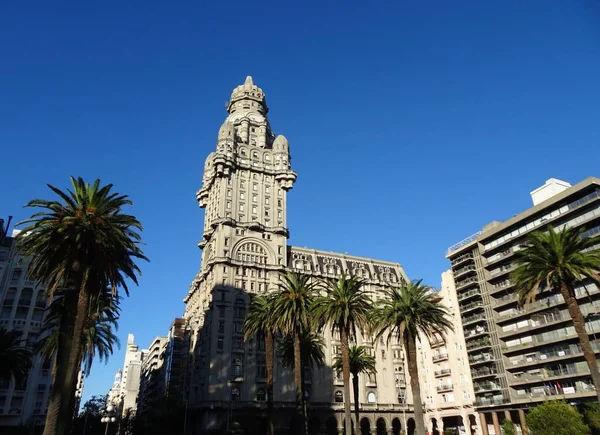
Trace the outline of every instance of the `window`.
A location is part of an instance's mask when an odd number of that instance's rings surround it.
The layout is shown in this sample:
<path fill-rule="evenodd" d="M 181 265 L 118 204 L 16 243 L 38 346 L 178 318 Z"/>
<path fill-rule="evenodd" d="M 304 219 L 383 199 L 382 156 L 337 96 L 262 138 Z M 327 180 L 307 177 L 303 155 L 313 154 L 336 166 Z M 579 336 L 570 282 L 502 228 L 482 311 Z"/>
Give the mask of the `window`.
<path fill-rule="evenodd" d="M 235 387 L 233 387 L 231 391 L 231 400 L 234 401 L 238 401 L 240 397 L 240 392 L 239 388 Z"/>
<path fill-rule="evenodd" d="M 244 192 L 240 192 L 240 199 L 243 200 L 245 199 L 245 196 Z"/>
<path fill-rule="evenodd" d="M 224 318 L 225 316 L 225 307 L 221 306 L 219 308 L 219 316 L 220 318 Z"/>
<path fill-rule="evenodd" d="M 257 401 L 261 401 L 262 402 L 266 400 L 266 394 L 265 389 L 261 388 L 257 391 Z"/>
<path fill-rule="evenodd" d="M 231 209 L 231 201 L 227 201 L 226 203 L 226 207 L 227 209 Z"/>
<path fill-rule="evenodd" d="M 263 379 L 267 377 L 266 368 L 266 358 L 264 354 L 258 354 L 256 360 L 256 365 L 257 369 L 256 376 L 258 378 L 263 378 Z"/>
<path fill-rule="evenodd" d="M 224 348 L 224 338 L 222 337 L 218 337 L 217 340 L 217 349 L 222 351 Z"/>
<path fill-rule="evenodd" d="M 220 333 L 224 333 L 225 331 L 225 321 L 219 321 L 218 324 L 218 332 Z"/>
<path fill-rule="evenodd" d="M 258 184 L 254 183 L 253 186 L 253 191 L 258 191 Z"/>
<path fill-rule="evenodd" d="M 270 200 L 269 197 L 266 197 L 265 200 L 265 204 L 268 205 L 270 204 Z"/>
<path fill-rule="evenodd" d="M 376 396 L 374 392 L 369 392 L 367 395 L 367 402 L 370 403 L 376 403 Z"/>
<path fill-rule="evenodd" d="M 244 211 L 244 204 L 242 203 L 240 203 L 239 208 L 240 211 Z"/>
<path fill-rule="evenodd" d="M 243 299 L 241 298 L 237 298 L 235 302 L 234 312 L 234 316 L 238 318 L 243 318 L 245 315 L 245 304 Z"/>
<path fill-rule="evenodd" d="M 280 256 L 283 252 L 283 248 L 282 246 L 278 246 L 278 253 Z"/>
<path fill-rule="evenodd" d="M 255 214 L 257 213 L 257 208 L 258 207 L 254 206 L 252 208 L 252 213 Z"/>
<path fill-rule="evenodd" d="M 242 358 L 240 357 L 235 357 L 233 363 L 233 368 L 234 376 L 242 376 L 243 374 L 243 365 Z"/>
<path fill-rule="evenodd" d="M 335 392 L 334 397 L 334 401 L 337 403 L 343 403 L 343 392 L 338 390 L 338 391 Z"/>
<path fill-rule="evenodd" d="M 258 196 L 255 194 L 253 194 L 252 198 L 253 202 L 257 202 Z"/>
<path fill-rule="evenodd" d="M 270 192 L 270 186 L 266 186 L 265 189 L 265 193 L 269 194 Z"/>

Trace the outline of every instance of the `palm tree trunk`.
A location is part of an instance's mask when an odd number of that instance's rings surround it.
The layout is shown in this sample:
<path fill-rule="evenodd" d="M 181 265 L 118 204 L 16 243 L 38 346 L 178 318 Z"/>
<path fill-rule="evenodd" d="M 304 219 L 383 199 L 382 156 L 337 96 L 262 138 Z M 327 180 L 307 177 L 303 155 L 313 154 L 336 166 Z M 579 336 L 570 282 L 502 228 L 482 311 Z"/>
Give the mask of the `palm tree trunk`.
<path fill-rule="evenodd" d="M 359 373 L 353 373 L 353 387 L 355 406 L 355 430 L 356 434 L 360 434 L 360 427 L 359 410 L 360 406 L 359 397 Z"/>
<path fill-rule="evenodd" d="M 585 327 L 585 321 L 576 298 L 573 286 L 567 283 L 563 283 L 561 286 L 561 293 L 567 305 L 569 313 L 573 322 L 574 328 L 578 336 L 584 357 L 588 365 L 596 391 L 598 400 L 600 403 L 600 372 L 598 368 L 596 356 L 589 339 L 588 333 Z"/>
<path fill-rule="evenodd" d="M 296 419 L 297 423 L 296 432 L 299 435 L 305 435 L 304 406 L 304 400 L 302 380 L 302 371 L 301 344 L 299 331 L 294 332 L 294 378 L 296 394 Z"/>
<path fill-rule="evenodd" d="M 274 435 L 273 414 L 273 387 L 274 365 L 274 336 L 272 332 L 267 332 L 265 339 L 266 351 L 266 359 L 267 381 L 267 435 Z"/>
<path fill-rule="evenodd" d="M 407 336 L 405 339 L 405 343 L 407 348 L 407 363 L 410 379 L 411 388 L 413 399 L 413 403 L 415 422 L 415 430 L 414 435 L 425 435 L 425 430 L 424 415 L 422 405 L 419 378 L 415 337 L 411 337 Z"/>
<path fill-rule="evenodd" d="M 349 346 L 348 331 L 344 328 L 340 328 L 341 342 L 342 369 L 344 388 L 344 418 L 346 431 L 346 435 L 352 435 L 351 410 L 350 387 L 350 367 Z"/>
<path fill-rule="evenodd" d="M 67 364 L 64 382 L 60 387 L 61 394 L 63 397 L 59 413 L 59 420 L 56 433 L 51 435 L 69 435 L 73 420 L 76 383 L 81 366 L 81 360 L 84 328 L 87 320 L 90 302 L 90 292 L 87 286 L 83 286 L 79 291 L 72 337 L 70 351 L 67 358 Z"/>
<path fill-rule="evenodd" d="M 68 359 L 73 344 L 72 340 L 77 308 L 77 294 L 73 291 L 65 291 L 64 296 L 64 306 L 65 310 L 59 325 L 58 345 L 55 358 L 53 374 L 53 382 L 51 387 L 49 404 L 44 427 L 43 435 L 57 435 L 61 411 L 68 401 L 68 397 L 63 395 L 63 386 L 67 377 Z"/>

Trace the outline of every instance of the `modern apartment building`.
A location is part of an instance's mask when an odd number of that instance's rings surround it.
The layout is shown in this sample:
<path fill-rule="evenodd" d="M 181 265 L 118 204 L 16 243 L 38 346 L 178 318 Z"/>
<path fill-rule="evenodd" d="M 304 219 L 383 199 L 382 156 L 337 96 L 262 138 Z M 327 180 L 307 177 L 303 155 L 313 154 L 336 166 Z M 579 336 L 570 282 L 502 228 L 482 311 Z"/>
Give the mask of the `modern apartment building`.
<path fill-rule="evenodd" d="M 44 287 L 35 282 L 27 279 L 27 271 L 30 259 L 21 257 L 16 249 L 15 235 L 19 232 L 14 230 L 12 237 L 5 235 L 0 251 L 0 328 L 20 331 L 23 344 L 32 350 L 39 339 L 46 306 L 46 299 L 43 293 Z M 38 425 L 43 423 L 49 401 L 49 393 L 52 381 L 51 374 L 51 362 L 42 360 L 38 355 L 33 357 L 33 366 L 28 376 L 24 381 L 19 383 L 7 382 L 0 384 L 0 426 Z"/>
<path fill-rule="evenodd" d="M 565 226 L 584 227 L 583 237 L 589 237 L 600 233 L 600 179 L 589 178 L 573 186 L 552 178 L 543 186 L 531 192 L 534 206 L 504 222 L 492 222 L 481 231 L 449 248 L 447 256 L 451 263 L 474 387 L 475 399 L 484 435 L 500 433 L 500 425 L 505 417 L 519 424 L 524 421 L 524 409 L 550 398 L 565 399 L 572 402 L 595 398 L 595 391 L 564 301 L 560 294 L 545 292 L 527 308 L 518 305 L 510 273 L 514 268 L 513 253 L 519 249 L 526 235 L 535 230 L 544 230 L 549 224 L 558 229 Z M 595 284 L 585 281 L 580 284 L 576 291 L 593 347 L 600 350 L 596 334 L 600 333 L 600 291 Z"/>
<path fill-rule="evenodd" d="M 442 285 L 440 291 L 436 294 L 441 300 L 441 304 L 446 307 L 455 326 L 441 337 L 435 337 L 431 340 L 422 339 L 418 344 L 418 355 L 421 377 L 421 393 L 425 408 L 425 417 L 428 429 L 432 435 L 436 429 L 439 435 L 451 430 L 455 434 L 479 434 L 479 420 L 474 408 L 474 394 L 465 341 L 460 316 L 459 306 L 454 286 L 454 282 L 451 271 L 447 271 L 442 274 Z"/>
<path fill-rule="evenodd" d="M 219 432 L 232 420 L 240 421 L 249 433 L 263 432 L 266 394 L 265 342 L 260 337 L 243 342 L 243 321 L 251 296 L 277 288 L 282 273 L 293 270 L 321 278 L 337 278 L 341 272 L 357 274 L 365 279 L 375 300 L 380 296 L 379 289 L 407 279 L 401 265 L 394 263 L 287 245 L 287 195 L 298 175 L 292 170 L 288 141 L 284 136 L 273 134 L 267 116 L 268 109 L 263 91 L 249 78 L 234 90 L 227 105 L 228 115 L 218 134 L 216 150 L 209 154 L 204 167 L 203 184 L 196 196 L 200 206 L 206 209 L 203 233 L 199 246 L 202 250 L 201 267 L 186 297 L 185 317 L 189 336 L 189 376 L 186 385 L 192 423 L 201 433 Z M 401 430 L 413 427 L 411 394 L 407 391 L 400 346 L 374 343 L 372 337 L 360 333 L 355 342 L 367 346 L 376 357 L 377 375 L 361 376 L 360 404 L 363 414 L 360 424 L 363 433 L 375 432 L 399 434 Z M 344 396 L 341 376 L 330 368 L 340 351 L 339 338 L 324 329 L 327 365 L 323 369 L 306 370 L 306 390 L 309 419 L 307 432 L 337 434 L 341 427 L 344 400 L 355 400 Z M 274 400 L 278 409 L 276 425 L 281 429 L 290 427 L 295 402 L 292 372 L 278 364 L 275 369 Z"/>

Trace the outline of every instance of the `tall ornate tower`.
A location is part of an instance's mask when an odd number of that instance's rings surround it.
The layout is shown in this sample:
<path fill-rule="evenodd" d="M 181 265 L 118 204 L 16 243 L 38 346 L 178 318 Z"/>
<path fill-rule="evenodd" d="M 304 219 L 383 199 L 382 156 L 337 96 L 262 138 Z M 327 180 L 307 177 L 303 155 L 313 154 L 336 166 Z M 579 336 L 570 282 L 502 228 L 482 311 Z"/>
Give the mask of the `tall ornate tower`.
<path fill-rule="evenodd" d="M 286 195 L 296 179 L 296 174 L 291 170 L 288 140 L 283 135 L 273 135 L 266 115 L 268 111 L 264 93 L 248 75 L 244 84 L 233 90 L 227 109 L 229 114 L 219 130 L 216 149 L 206 158 L 202 187 L 197 193 L 198 204 L 206 210 L 203 236 L 198 246 L 202 249 L 201 266 L 185 299 L 186 309 L 184 314 L 191 330 L 191 348 L 193 363 L 188 395 L 193 402 L 212 400 L 228 400 L 231 393 L 231 380 L 248 378 L 251 370 L 253 379 L 257 371 L 253 362 L 250 370 L 245 353 L 249 344 L 243 342 L 242 326 L 249 295 L 265 292 L 278 282 L 280 272 L 284 271 L 287 261 Z M 241 383 L 237 394 L 245 395 Z"/>

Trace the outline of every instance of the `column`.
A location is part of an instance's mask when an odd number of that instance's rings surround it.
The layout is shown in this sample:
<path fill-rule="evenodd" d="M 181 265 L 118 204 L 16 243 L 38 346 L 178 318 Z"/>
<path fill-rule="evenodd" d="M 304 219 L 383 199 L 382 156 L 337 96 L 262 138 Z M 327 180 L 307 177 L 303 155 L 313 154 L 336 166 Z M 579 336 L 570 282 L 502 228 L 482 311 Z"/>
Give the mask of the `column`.
<path fill-rule="evenodd" d="M 440 418 L 436 418 L 437 425 L 437 429 L 439 434 L 444 434 L 444 423 L 442 417 L 438 417 Z"/>
<path fill-rule="evenodd" d="M 505 410 L 504 412 L 505 418 L 506 419 L 512 422 L 511 412 L 509 410 Z"/>
<path fill-rule="evenodd" d="M 482 429 L 482 435 L 489 435 L 488 430 L 487 422 L 486 418 L 485 413 L 481 412 L 479 414 L 481 427 Z"/>
<path fill-rule="evenodd" d="M 519 418 L 523 435 L 528 435 L 529 432 L 528 431 L 526 423 L 526 417 L 523 409 L 519 409 L 518 411 L 519 415 Z"/>
<path fill-rule="evenodd" d="M 500 435 L 502 434 L 500 426 L 498 417 L 497 412 L 493 411 L 492 414 L 492 419 L 496 435 Z"/>
<path fill-rule="evenodd" d="M 431 419 L 429 419 L 427 425 L 427 430 L 429 434 L 432 434 L 433 432 L 433 420 Z"/>

